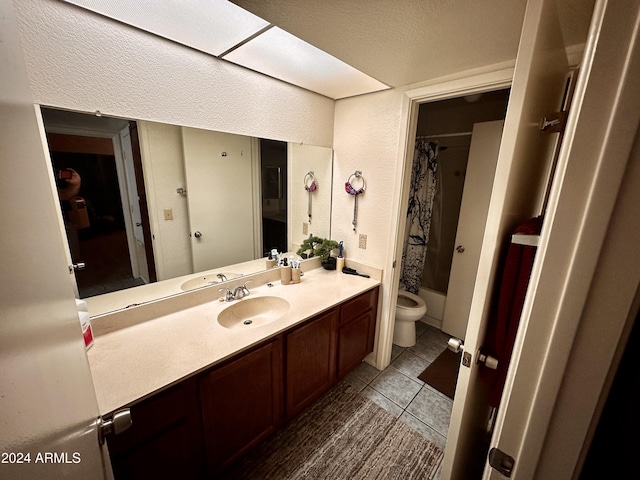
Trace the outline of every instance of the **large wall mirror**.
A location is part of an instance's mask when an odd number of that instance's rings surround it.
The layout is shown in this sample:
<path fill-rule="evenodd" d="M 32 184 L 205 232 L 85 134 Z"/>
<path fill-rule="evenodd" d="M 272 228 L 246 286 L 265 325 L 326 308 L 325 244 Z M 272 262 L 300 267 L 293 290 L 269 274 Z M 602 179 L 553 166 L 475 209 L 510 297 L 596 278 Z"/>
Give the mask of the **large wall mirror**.
<path fill-rule="evenodd" d="M 78 296 L 86 300 L 92 316 L 219 283 L 267 269 L 265 256 L 273 249 L 292 254 L 309 234 L 330 238 L 332 149 L 139 120 L 126 119 L 41 107 L 54 176 L 58 190 L 62 223 L 68 240 L 70 263 L 74 265 Z"/>

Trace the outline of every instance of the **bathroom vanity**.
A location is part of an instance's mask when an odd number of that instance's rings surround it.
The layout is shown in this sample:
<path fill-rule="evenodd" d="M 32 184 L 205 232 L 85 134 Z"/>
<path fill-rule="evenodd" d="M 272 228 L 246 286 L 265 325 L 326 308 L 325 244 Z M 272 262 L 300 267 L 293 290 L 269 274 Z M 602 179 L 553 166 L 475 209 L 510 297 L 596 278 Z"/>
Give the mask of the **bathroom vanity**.
<path fill-rule="evenodd" d="M 230 302 L 220 302 L 218 288 L 206 288 L 150 305 L 146 308 L 95 319 L 96 341 L 88 353 L 101 413 L 107 415 L 123 407 L 131 408 L 132 426 L 120 434 L 107 438 L 115 479 L 157 477 L 196 478 L 221 472 L 325 393 L 373 351 L 380 282 L 378 274 L 367 279 L 315 268 L 306 271 L 301 284 L 286 286 L 268 279 L 269 271 L 255 278 L 256 286 L 248 297 Z M 245 325 L 240 314 L 235 315 L 240 321 L 230 327 L 221 326 L 222 319 L 243 302 L 269 306 L 274 296 L 287 302 L 290 308 L 284 313 L 279 309 L 264 323 Z M 261 280 L 274 286 L 260 285 Z"/>

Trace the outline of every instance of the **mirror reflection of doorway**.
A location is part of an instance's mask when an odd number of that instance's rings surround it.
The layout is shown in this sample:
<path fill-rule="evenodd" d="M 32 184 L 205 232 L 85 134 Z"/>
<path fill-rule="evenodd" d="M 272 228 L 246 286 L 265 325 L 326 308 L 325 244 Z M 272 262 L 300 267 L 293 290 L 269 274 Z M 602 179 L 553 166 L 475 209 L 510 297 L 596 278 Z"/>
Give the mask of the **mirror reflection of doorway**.
<path fill-rule="evenodd" d="M 287 142 L 261 139 L 260 144 L 261 173 L 262 181 L 262 217 L 263 239 L 263 251 L 265 255 L 273 249 L 283 252 L 288 252 L 287 230 Z"/>
<path fill-rule="evenodd" d="M 144 284 L 149 281 L 149 270 L 145 262 L 132 261 L 126 223 L 128 219 L 124 209 L 133 210 L 129 204 L 123 208 L 123 198 L 128 198 L 127 193 L 123 196 L 112 138 L 96 137 L 47 132 L 47 136 L 54 175 L 58 188 L 62 213 L 73 263 L 84 264 L 84 268 L 75 270 L 76 282 L 80 299 Z M 80 180 L 79 190 L 73 192 L 73 196 L 60 195 L 70 181 L 66 177 L 71 175 L 71 171 L 75 172 Z"/>

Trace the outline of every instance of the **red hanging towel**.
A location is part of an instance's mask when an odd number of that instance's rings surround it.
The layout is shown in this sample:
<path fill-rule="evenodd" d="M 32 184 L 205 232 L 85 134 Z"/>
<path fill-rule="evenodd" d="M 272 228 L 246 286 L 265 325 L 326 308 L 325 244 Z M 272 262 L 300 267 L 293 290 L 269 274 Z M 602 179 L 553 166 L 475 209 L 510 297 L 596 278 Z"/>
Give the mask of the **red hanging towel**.
<path fill-rule="evenodd" d="M 497 314 L 490 317 L 483 353 L 495 357 L 498 361 L 498 368 L 494 370 L 487 368 L 480 369 L 480 376 L 489 388 L 489 405 L 498 408 L 503 389 L 523 306 L 529 280 L 537 247 L 533 246 L 510 243 L 500 285 Z M 535 217 L 515 229 L 514 234 L 535 235 L 540 235 L 542 224 L 542 217 Z"/>

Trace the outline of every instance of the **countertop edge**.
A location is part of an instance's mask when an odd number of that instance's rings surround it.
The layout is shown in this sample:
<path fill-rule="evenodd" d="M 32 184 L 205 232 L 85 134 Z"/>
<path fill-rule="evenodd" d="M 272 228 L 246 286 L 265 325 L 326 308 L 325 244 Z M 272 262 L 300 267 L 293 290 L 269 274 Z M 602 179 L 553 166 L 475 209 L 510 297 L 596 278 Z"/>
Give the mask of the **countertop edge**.
<path fill-rule="evenodd" d="M 186 379 L 201 373 L 241 352 L 279 335 L 288 329 L 351 298 L 381 285 L 382 271 L 378 268 L 349 261 L 349 266 L 369 275 L 370 279 L 326 271 L 320 268 L 307 271 L 300 285 L 284 286 L 267 276 L 267 282 L 252 290 L 256 296 L 281 295 L 295 305 L 283 321 L 275 322 L 270 328 L 258 327 L 250 333 L 242 335 L 225 330 L 214 322 L 219 312 L 227 306 L 216 299 L 203 300 L 196 295 L 169 299 L 178 302 L 178 306 L 167 303 L 155 306 L 140 319 L 127 320 L 127 314 L 137 317 L 134 311 L 120 312 L 112 318 L 104 317 L 94 323 L 125 320 L 126 326 L 119 328 L 98 328 L 94 346 L 87 351 L 101 416 L 107 415 L 120 408 L 133 405 Z M 203 329 L 211 329 L 210 336 L 197 334 Z M 279 289 L 267 288 L 266 283 L 271 283 Z M 158 314 L 156 318 L 148 318 L 149 312 Z M 310 299 L 312 292 L 318 297 L 327 297 Z"/>

